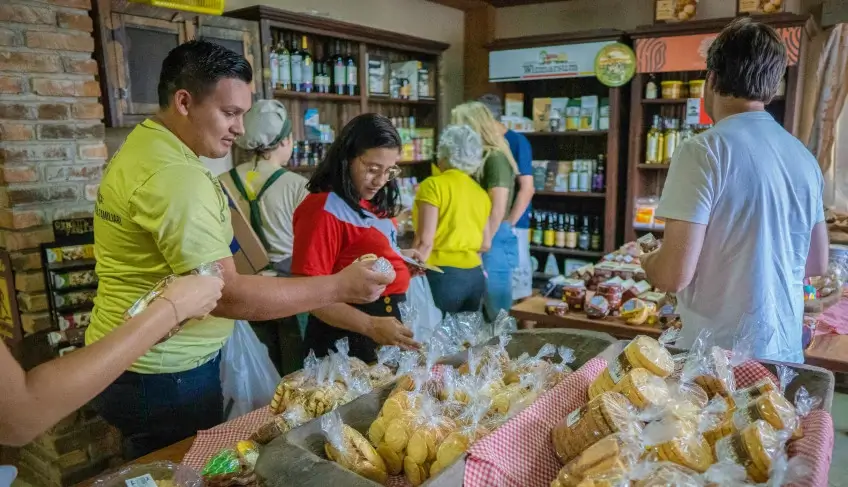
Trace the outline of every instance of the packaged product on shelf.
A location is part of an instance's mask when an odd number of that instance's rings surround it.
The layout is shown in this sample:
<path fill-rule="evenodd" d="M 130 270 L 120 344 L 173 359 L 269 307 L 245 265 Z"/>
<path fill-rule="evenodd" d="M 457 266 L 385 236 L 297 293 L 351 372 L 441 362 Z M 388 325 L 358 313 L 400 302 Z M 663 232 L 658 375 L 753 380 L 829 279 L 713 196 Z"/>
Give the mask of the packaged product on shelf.
<path fill-rule="evenodd" d="M 568 100 L 566 111 L 566 130 L 570 131 L 574 130 L 575 131 L 580 129 L 581 123 L 581 99 L 573 98 Z"/>
<path fill-rule="evenodd" d="M 560 98 L 551 98 L 549 127 L 552 132 L 559 132 L 567 130 L 565 121 L 567 116 L 567 109 L 569 98 L 562 97 Z M 557 120 L 556 124 L 554 121 L 555 117 Z"/>
<path fill-rule="evenodd" d="M 610 311 L 610 306 L 606 298 L 599 295 L 592 296 L 586 303 L 585 306 L 586 313 L 589 318 L 596 319 L 602 319 L 609 315 Z"/>
<path fill-rule="evenodd" d="M 563 317 L 567 316 L 569 311 L 569 307 L 567 303 L 561 300 L 554 299 L 550 299 L 546 301 L 545 310 L 546 314 L 554 316 Z"/>
<path fill-rule="evenodd" d="M 649 197 L 645 198 L 637 198 L 634 211 L 633 222 L 633 227 L 637 229 L 651 230 L 654 226 L 655 214 L 658 204 L 657 198 L 653 197 Z"/>
<path fill-rule="evenodd" d="M 609 130 L 610 110 L 609 102 L 609 98 L 601 98 L 600 103 L 599 115 L 598 120 L 598 130 Z"/>
<path fill-rule="evenodd" d="M 91 317 L 91 311 L 80 312 L 65 314 L 60 314 L 58 317 L 58 322 L 59 330 L 62 331 L 70 329 L 87 327 L 90 323 Z"/>
<path fill-rule="evenodd" d="M 504 115 L 508 117 L 524 117 L 524 93 L 505 93 L 505 106 Z"/>
<path fill-rule="evenodd" d="M 589 96 L 582 96 L 580 102 L 580 125 L 579 130 L 584 131 L 589 131 L 598 130 L 598 96 L 594 95 Z"/>
<path fill-rule="evenodd" d="M 621 285 L 622 279 L 616 276 L 617 281 L 610 280 L 606 282 L 599 284 L 597 290 L 597 295 L 602 296 L 606 299 L 609 305 L 610 314 L 617 316 L 622 303 L 623 290 Z"/>
<path fill-rule="evenodd" d="M 551 108 L 551 98 L 533 98 L 533 113 L 534 131 L 539 132 L 546 132 L 550 131 L 550 127 L 549 120 Z"/>
<path fill-rule="evenodd" d="M 85 245 L 70 246 L 55 248 L 48 248 L 44 250 L 47 258 L 48 263 L 53 264 L 94 258 L 94 244 L 83 244 Z"/>
<path fill-rule="evenodd" d="M 620 312 L 620 316 L 628 325 L 640 326 L 646 324 L 651 324 L 656 321 L 656 304 L 651 302 L 646 302 L 636 297 L 625 302 L 622 306 Z"/>
<path fill-rule="evenodd" d="M 698 0 L 656 0 L 655 20 L 659 21 L 674 22 L 691 20 L 696 14 Z"/>
<path fill-rule="evenodd" d="M 616 392 L 607 392 L 596 397 L 583 406 L 571 412 L 551 430 L 552 441 L 556 455 L 563 465 L 568 463 L 589 447 L 610 435 L 616 433 L 639 434 L 642 428 L 642 424 L 630 409 L 632 407 L 626 397 Z"/>
<path fill-rule="evenodd" d="M 53 278 L 54 288 L 60 289 L 91 285 L 97 283 L 97 277 L 94 269 L 89 269 L 87 270 L 73 271 L 65 273 L 51 273 Z"/>
<path fill-rule="evenodd" d="M 666 81 L 661 81 L 662 98 L 667 99 L 678 99 L 683 98 L 683 82 L 679 80 L 670 80 Z"/>
<path fill-rule="evenodd" d="M 385 484 L 388 478 L 387 468 L 383 460 L 374 448 L 363 435 L 351 427 L 343 423 L 338 413 L 334 411 L 321 417 L 321 427 L 326 439 L 325 446 L 325 452 L 328 458 L 345 468 L 380 484 Z"/>
<path fill-rule="evenodd" d="M 63 294 L 54 293 L 54 302 L 57 308 L 64 308 L 80 306 L 92 304 L 96 294 L 96 290 L 85 290 L 68 292 Z"/>

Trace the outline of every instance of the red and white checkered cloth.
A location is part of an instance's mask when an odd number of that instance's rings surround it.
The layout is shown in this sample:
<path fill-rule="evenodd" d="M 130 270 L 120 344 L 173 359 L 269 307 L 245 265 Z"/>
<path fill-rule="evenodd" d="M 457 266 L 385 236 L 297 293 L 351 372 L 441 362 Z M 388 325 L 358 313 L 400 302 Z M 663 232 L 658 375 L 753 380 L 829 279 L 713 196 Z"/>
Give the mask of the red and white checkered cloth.
<path fill-rule="evenodd" d="M 547 487 L 556 476 L 561 466 L 554 453 L 550 438 L 551 430 L 562 418 L 588 401 L 587 391 L 589 384 L 606 368 L 606 361 L 601 358 L 594 358 L 542 396 L 528 408 L 494 432 L 474 444 L 469 451 L 464 480 L 465 487 Z M 794 487 L 822 487 L 827 485 L 828 473 L 834 440 L 832 418 L 828 412 L 817 411 L 803 420 L 805 437 L 790 446 L 790 455 L 805 457 L 812 469 L 811 475 Z M 758 362 L 750 361 L 735 369 L 736 387 L 744 388 L 769 375 L 777 383 L 776 378 Z"/>
<path fill-rule="evenodd" d="M 190 449 L 181 463 L 198 471 L 202 470 L 208 460 L 222 449 L 233 446 L 239 441 L 249 439 L 252 433 L 268 422 L 273 418 L 269 406 L 252 412 L 207 430 L 199 431 Z"/>

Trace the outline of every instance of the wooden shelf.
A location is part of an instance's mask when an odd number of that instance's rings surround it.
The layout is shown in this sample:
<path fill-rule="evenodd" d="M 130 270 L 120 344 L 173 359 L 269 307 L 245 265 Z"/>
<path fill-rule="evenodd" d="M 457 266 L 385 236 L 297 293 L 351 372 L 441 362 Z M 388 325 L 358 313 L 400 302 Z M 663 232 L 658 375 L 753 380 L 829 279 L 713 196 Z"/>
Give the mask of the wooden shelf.
<path fill-rule="evenodd" d="M 434 99 L 427 99 L 413 100 L 390 98 L 386 97 L 386 98 L 372 96 L 368 96 L 368 103 L 381 103 L 386 104 L 409 105 L 436 105 L 437 101 Z"/>
<path fill-rule="evenodd" d="M 576 249 L 561 248 L 532 245 L 530 247 L 530 251 L 546 252 L 576 257 L 597 258 L 603 257 L 605 254 L 601 251 L 587 251 Z"/>
<path fill-rule="evenodd" d="M 664 233 L 664 229 L 650 229 L 634 228 L 634 231 L 638 233 L 644 234 L 649 233 L 654 233 L 659 234 Z"/>
<path fill-rule="evenodd" d="M 689 98 L 675 99 L 668 99 L 658 98 L 656 99 L 643 99 L 641 103 L 646 104 L 671 105 L 678 104 L 685 104 Z"/>
<path fill-rule="evenodd" d="M 666 164 L 646 164 L 642 163 L 637 165 L 638 169 L 655 170 L 665 170 L 669 169 L 670 165 Z"/>
<path fill-rule="evenodd" d="M 544 191 L 535 191 L 534 195 L 539 196 L 546 196 L 569 197 L 574 197 L 581 198 L 579 197 L 590 198 L 598 198 L 602 199 L 607 197 L 605 193 L 583 192 L 571 192 L 549 191 Z"/>
<path fill-rule="evenodd" d="M 336 101 L 344 101 L 354 103 L 359 103 L 361 99 L 361 96 L 340 95 L 332 93 L 319 93 L 313 92 L 309 93 L 287 90 L 276 89 L 274 92 L 274 97 L 282 99 L 300 99 L 313 100 Z"/>
<path fill-rule="evenodd" d="M 581 131 L 575 131 L 554 132 L 518 132 L 526 136 L 538 137 L 542 136 L 553 137 L 568 137 L 591 136 L 601 136 L 609 134 L 607 130 Z"/>

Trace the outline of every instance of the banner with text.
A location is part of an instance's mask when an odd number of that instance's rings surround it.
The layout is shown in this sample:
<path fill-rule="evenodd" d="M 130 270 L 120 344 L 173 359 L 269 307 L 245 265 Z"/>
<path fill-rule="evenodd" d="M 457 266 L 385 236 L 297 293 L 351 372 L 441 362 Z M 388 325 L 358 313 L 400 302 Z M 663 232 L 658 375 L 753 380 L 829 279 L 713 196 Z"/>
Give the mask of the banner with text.
<path fill-rule="evenodd" d="M 606 41 L 578 44 L 571 44 L 489 52 L 489 82 L 497 82 L 574 77 L 586 77 L 595 76 L 595 60 L 599 50 L 615 41 Z"/>

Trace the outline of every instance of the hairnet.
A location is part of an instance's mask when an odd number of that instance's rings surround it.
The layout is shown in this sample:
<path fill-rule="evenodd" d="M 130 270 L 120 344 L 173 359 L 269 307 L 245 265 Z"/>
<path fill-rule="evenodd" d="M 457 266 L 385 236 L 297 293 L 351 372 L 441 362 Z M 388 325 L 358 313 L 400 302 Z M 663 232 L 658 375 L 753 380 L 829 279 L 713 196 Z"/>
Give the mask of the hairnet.
<path fill-rule="evenodd" d="M 282 103 L 276 100 L 260 100 L 254 104 L 244 116 L 244 134 L 236 138 L 235 142 L 240 148 L 250 151 L 263 151 L 274 149 L 281 141 L 292 133 L 292 124 L 285 107 Z"/>
<path fill-rule="evenodd" d="M 483 161 L 483 146 L 481 137 L 469 125 L 448 125 L 441 134 L 438 147 L 438 160 L 446 160 L 449 166 L 469 174 L 476 173 Z"/>

